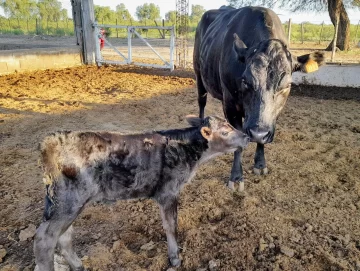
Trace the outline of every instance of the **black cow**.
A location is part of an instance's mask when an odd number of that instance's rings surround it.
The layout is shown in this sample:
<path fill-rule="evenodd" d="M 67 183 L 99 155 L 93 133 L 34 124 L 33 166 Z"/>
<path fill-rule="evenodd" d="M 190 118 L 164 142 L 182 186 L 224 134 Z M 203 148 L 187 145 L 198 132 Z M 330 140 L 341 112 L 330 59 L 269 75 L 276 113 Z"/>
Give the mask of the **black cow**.
<path fill-rule="evenodd" d="M 237 129 L 242 129 L 248 134 L 252 141 L 257 143 L 255 158 L 254 173 L 259 174 L 267 174 L 267 170 L 264 153 L 264 144 L 272 142 L 274 136 L 276 119 L 284 106 L 290 91 L 293 72 L 298 71 L 309 72 L 317 70 L 318 66 L 322 64 L 324 57 L 322 53 L 318 52 L 297 57 L 293 56 L 288 49 L 283 27 L 277 15 L 269 9 L 260 7 L 245 7 L 238 9 L 224 6 L 217 10 L 211 10 L 204 13 L 196 31 L 193 61 L 198 91 L 198 100 L 200 111 L 199 116 L 203 118 L 208 92 L 217 99 L 222 100 L 224 113 L 228 121 Z M 229 183 L 230 188 L 234 188 L 234 182 L 240 182 L 240 190 L 244 188 L 241 160 L 241 149 L 235 151 L 234 160 Z"/>
<path fill-rule="evenodd" d="M 44 170 L 44 181 L 46 185 L 46 191 L 44 219 L 37 231 L 34 244 L 34 249 L 38 271 L 54 271 L 54 251 L 57 244 L 72 270 L 83 270 L 82 263 L 72 248 L 72 223 L 88 203 L 95 201 L 114 201 L 119 199 L 152 198 L 158 202 L 168 244 L 168 255 L 171 265 L 179 266 L 180 262 L 176 238 L 177 226 L 177 209 L 179 193 L 184 184 L 188 182 L 194 175 L 199 165 L 221 154 L 234 151 L 238 148 L 246 145 L 249 139 L 245 134 L 235 129 L 226 120 L 216 117 L 208 117 L 203 120 L 196 117 L 188 117 L 188 121 L 193 127 L 184 129 L 160 131 L 133 135 L 105 132 L 59 132 L 45 138 L 41 146 L 42 162 Z"/>

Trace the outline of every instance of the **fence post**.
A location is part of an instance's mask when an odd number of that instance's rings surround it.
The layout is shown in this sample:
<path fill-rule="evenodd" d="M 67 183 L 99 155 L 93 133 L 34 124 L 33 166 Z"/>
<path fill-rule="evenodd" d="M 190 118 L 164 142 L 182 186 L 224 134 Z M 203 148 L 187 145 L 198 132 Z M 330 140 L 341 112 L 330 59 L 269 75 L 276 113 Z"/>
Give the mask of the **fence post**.
<path fill-rule="evenodd" d="M 304 44 L 304 25 L 302 21 L 301 26 L 301 36 L 302 44 Z"/>
<path fill-rule="evenodd" d="M 336 25 L 335 29 L 334 38 L 332 46 L 332 51 L 331 60 L 333 63 L 335 56 L 336 47 L 337 41 L 338 30 L 339 22 L 339 16 L 340 18 L 339 14 L 336 18 Z"/>
<path fill-rule="evenodd" d="M 116 33 L 118 39 L 118 28 L 116 28 Z M 118 24 L 118 19 L 116 17 L 116 27 Z"/>
<path fill-rule="evenodd" d="M 319 40 L 319 44 L 321 44 L 322 34 L 324 25 L 324 21 L 323 20 L 321 27 Z"/>
<path fill-rule="evenodd" d="M 81 0 L 81 10 L 82 14 L 81 18 L 83 33 L 83 48 L 84 60 L 85 64 L 95 64 L 95 49 L 96 51 L 95 44 L 97 42 L 99 42 L 99 40 L 94 40 L 95 38 L 95 29 L 93 26 L 94 22 L 95 24 L 94 11 L 94 7 L 93 0 Z"/>
<path fill-rule="evenodd" d="M 358 32 L 360 23 L 360 19 L 359 21 L 356 29 L 355 36 L 355 40 L 354 41 L 356 46 Z"/>
<path fill-rule="evenodd" d="M 47 35 L 49 35 L 49 25 L 48 27 L 49 22 L 49 18 L 47 16 Z"/>
<path fill-rule="evenodd" d="M 291 17 L 288 22 L 288 45 L 290 48 L 291 36 Z"/>
<path fill-rule="evenodd" d="M 166 20 L 162 19 L 162 26 L 165 27 L 165 21 Z M 163 29 L 163 39 L 165 39 L 165 29 Z"/>

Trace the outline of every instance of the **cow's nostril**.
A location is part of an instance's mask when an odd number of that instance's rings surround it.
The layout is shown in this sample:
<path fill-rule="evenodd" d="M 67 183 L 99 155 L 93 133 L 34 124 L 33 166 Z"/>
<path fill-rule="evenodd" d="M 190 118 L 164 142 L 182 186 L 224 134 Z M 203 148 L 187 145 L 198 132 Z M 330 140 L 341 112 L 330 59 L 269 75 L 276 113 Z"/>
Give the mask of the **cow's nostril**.
<path fill-rule="evenodd" d="M 249 133 L 248 133 L 252 141 L 263 144 L 267 143 L 271 138 L 271 132 L 267 130 L 255 129 L 249 129 Z"/>

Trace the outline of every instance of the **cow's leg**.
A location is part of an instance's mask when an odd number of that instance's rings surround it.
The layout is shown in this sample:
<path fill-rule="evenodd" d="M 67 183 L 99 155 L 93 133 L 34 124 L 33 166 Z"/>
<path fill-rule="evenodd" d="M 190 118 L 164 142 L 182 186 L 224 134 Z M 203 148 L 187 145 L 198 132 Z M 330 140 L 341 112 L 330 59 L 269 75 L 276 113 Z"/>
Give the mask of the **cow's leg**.
<path fill-rule="evenodd" d="M 196 77 L 197 86 L 198 90 L 198 97 L 199 113 L 199 117 L 203 119 L 204 117 L 204 111 L 207 101 L 207 92 L 203 84 L 202 79 L 200 74 L 197 74 Z"/>
<path fill-rule="evenodd" d="M 62 255 L 63 255 L 70 266 L 72 270 L 80 271 L 84 270 L 82 263 L 80 259 L 77 255 L 73 248 L 72 241 L 73 230 L 73 226 L 70 226 L 60 237 L 58 243 L 59 246 L 61 250 Z"/>
<path fill-rule="evenodd" d="M 168 198 L 159 202 L 160 208 L 160 212 L 163 224 L 163 227 L 166 233 L 167 238 L 168 250 L 168 256 L 171 266 L 177 267 L 181 265 L 181 261 L 179 258 L 178 246 L 176 241 L 177 237 L 177 207 L 178 203 L 177 198 L 172 198 L 170 199 Z"/>
<path fill-rule="evenodd" d="M 231 172 L 230 181 L 229 179 L 228 187 L 233 190 L 235 190 L 235 183 L 239 183 L 239 191 L 244 191 L 244 182 L 242 164 L 241 158 L 242 154 L 242 149 L 240 148 L 234 152 L 234 158 L 232 167 Z"/>
<path fill-rule="evenodd" d="M 268 170 L 266 166 L 266 163 L 264 151 L 264 144 L 260 144 L 258 143 L 257 145 L 254 162 L 256 162 L 255 163 L 253 171 L 256 175 L 264 175 L 268 173 Z"/>
<path fill-rule="evenodd" d="M 237 129 L 240 130 L 242 129 L 242 120 L 241 113 L 239 110 L 230 94 L 226 91 L 224 91 L 223 106 L 224 114 L 229 123 Z M 242 149 L 240 148 L 234 152 L 234 158 L 231 173 L 230 179 L 228 185 L 229 189 L 235 190 L 235 183 L 239 183 L 239 191 L 244 191 L 244 183 L 242 165 L 241 157 L 242 155 Z"/>
<path fill-rule="evenodd" d="M 49 219 L 41 224 L 37 230 L 34 242 L 34 248 L 35 260 L 38 270 L 39 271 L 54 271 L 54 254 L 56 245 L 59 241 L 61 245 L 65 245 L 68 241 L 65 240 L 69 233 L 65 233 L 79 214 L 88 200 L 88 198 L 79 198 L 80 191 L 74 190 L 76 191 L 67 191 L 61 196 L 56 199 L 57 204 L 52 206 L 55 210 Z M 82 264 L 74 261 L 74 257 L 68 264 L 74 264 L 75 270 L 82 270 Z M 59 239 L 65 232 L 64 238 Z"/>

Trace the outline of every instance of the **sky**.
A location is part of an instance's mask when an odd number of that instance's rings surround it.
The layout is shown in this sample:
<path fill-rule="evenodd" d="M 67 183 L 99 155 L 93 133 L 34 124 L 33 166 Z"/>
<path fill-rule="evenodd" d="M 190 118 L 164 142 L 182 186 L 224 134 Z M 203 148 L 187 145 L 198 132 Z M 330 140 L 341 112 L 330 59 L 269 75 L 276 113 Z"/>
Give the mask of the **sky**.
<path fill-rule="evenodd" d="M 135 13 L 136 7 L 144 4 L 145 3 L 153 3 L 160 7 L 160 14 L 162 18 L 165 18 L 165 13 L 171 10 L 176 10 L 176 0 L 167 1 L 165 0 L 133 0 L 129 1 L 121 0 L 93 0 L 95 5 L 110 6 L 114 11 L 117 4 L 124 3 L 126 7 L 135 19 L 136 18 Z M 327 12 L 319 13 L 312 12 L 294 13 L 285 10 L 281 10 L 275 7 L 274 10 L 279 16 L 282 22 L 286 22 L 291 17 L 293 22 L 298 23 L 304 22 L 306 21 L 319 24 L 324 21 L 329 24 L 331 23 L 329 16 Z M 191 5 L 199 5 L 203 6 L 207 10 L 212 9 L 216 9 L 223 5 L 227 5 L 226 0 L 189 0 L 189 13 L 191 13 Z M 360 17 L 360 9 L 356 10 L 348 10 L 349 17 L 352 24 L 358 24 Z M 63 8 L 67 8 L 71 17 L 71 5 L 70 0 L 59 0 L 62 4 Z M 2 10 L 0 10 L 0 14 L 4 14 Z"/>

